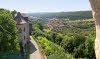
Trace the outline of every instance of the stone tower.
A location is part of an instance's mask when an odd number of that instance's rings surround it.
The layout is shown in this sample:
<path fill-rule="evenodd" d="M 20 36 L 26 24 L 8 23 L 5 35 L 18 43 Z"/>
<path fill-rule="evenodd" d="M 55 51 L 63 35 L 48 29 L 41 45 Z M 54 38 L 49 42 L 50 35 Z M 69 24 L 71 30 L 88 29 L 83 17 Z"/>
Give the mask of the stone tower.
<path fill-rule="evenodd" d="M 92 8 L 93 15 L 94 21 L 95 19 L 96 30 L 96 34 L 95 47 L 96 59 L 100 59 L 100 0 L 89 0 Z"/>

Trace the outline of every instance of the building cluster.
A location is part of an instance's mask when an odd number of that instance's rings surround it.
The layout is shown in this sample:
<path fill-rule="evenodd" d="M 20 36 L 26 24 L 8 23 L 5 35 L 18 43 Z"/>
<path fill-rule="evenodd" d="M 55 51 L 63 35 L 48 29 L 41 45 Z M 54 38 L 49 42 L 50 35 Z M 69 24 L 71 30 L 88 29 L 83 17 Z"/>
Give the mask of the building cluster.
<path fill-rule="evenodd" d="M 58 21 L 56 20 L 51 20 L 49 21 L 48 22 L 47 26 L 50 30 L 54 28 L 54 27 L 59 28 L 63 26 L 65 26 Z"/>

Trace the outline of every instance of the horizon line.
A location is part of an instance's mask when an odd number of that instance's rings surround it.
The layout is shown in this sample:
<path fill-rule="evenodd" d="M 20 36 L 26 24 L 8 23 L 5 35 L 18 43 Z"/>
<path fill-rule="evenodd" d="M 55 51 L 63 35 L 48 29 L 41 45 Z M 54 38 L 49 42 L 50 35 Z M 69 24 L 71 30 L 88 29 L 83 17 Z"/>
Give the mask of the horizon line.
<path fill-rule="evenodd" d="M 73 12 L 84 11 L 93 11 L 91 10 L 79 10 L 75 11 L 61 11 L 49 12 L 41 12 L 43 11 L 37 12 L 20 12 L 23 13 L 54 13 L 65 12 Z"/>

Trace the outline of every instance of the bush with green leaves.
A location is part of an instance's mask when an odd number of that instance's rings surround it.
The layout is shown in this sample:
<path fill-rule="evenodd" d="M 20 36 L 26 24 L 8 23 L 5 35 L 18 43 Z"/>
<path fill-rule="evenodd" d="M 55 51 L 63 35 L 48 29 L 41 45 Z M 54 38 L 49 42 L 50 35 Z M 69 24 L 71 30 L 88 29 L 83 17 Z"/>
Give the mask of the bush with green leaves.
<path fill-rule="evenodd" d="M 48 59 L 74 59 L 74 58 L 71 54 L 67 53 L 65 53 L 65 50 L 60 46 L 48 40 L 47 38 L 39 36 L 38 38 L 37 36 L 37 39 L 41 45 L 44 50 L 46 55 Z"/>

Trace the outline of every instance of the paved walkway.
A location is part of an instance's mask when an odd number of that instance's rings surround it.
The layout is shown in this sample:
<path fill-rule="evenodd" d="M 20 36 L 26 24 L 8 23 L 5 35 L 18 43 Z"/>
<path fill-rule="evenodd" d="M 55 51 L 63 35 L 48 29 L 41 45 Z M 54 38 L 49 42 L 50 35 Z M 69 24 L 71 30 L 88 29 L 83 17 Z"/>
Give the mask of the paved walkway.
<path fill-rule="evenodd" d="M 30 46 L 31 44 L 30 49 L 30 59 L 43 59 L 43 57 L 39 51 L 38 45 L 37 44 L 33 38 L 31 37 L 33 36 L 30 36 L 31 40 L 30 41 Z"/>

